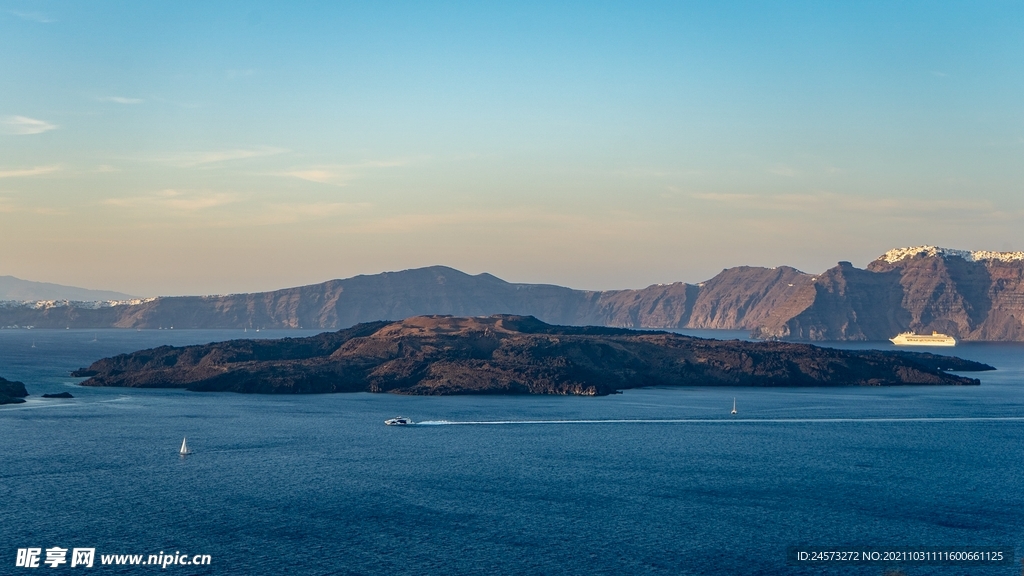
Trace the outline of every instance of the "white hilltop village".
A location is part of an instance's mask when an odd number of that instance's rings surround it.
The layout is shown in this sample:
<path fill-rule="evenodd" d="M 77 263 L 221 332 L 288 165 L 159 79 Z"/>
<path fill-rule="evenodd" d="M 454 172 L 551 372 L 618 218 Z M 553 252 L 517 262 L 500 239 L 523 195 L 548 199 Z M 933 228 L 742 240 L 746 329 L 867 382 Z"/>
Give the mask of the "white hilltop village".
<path fill-rule="evenodd" d="M 1013 252 L 979 251 L 959 250 L 926 245 L 914 247 L 892 249 L 888 251 L 878 259 L 889 263 L 894 263 L 920 255 L 928 257 L 935 256 L 950 256 L 959 257 L 970 262 L 992 260 L 997 260 L 1007 262 L 1024 260 L 1024 252 L 1019 251 Z"/>
<path fill-rule="evenodd" d="M 30 301 L 8 300 L 0 301 L 0 307 L 12 308 L 21 307 L 32 309 L 45 309 L 69 307 L 73 307 L 83 309 L 97 309 L 124 306 L 138 305 L 156 300 L 155 296 L 148 298 L 141 298 L 121 300 L 86 301 L 70 300 L 40 300 Z"/>

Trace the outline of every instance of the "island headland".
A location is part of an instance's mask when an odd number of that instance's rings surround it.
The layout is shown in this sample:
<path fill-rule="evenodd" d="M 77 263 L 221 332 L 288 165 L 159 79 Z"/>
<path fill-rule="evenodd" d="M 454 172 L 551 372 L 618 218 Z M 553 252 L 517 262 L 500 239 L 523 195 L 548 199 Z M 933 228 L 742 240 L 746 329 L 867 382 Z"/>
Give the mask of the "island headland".
<path fill-rule="evenodd" d="M 625 389 L 654 386 L 829 386 L 978 385 L 980 381 L 948 372 L 994 370 L 982 363 L 925 353 L 839 350 L 798 343 L 730 341 L 697 338 L 666 332 L 640 332 L 627 329 L 549 325 L 530 316 L 496 315 L 488 317 L 421 316 L 395 322 L 378 321 L 311 337 L 270 340 L 237 340 L 185 347 L 165 346 L 102 359 L 71 375 L 88 378 L 82 385 L 163 388 L 250 393 L 386 392 L 415 395 L 514 394 L 606 395 Z"/>
<path fill-rule="evenodd" d="M 59 393 L 48 393 L 42 394 L 41 398 L 48 399 L 71 399 L 75 397 L 68 392 L 61 392 Z"/>
<path fill-rule="evenodd" d="M 26 401 L 23 399 L 29 395 L 23 383 L 18 381 L 11 381 L 4 378 L 0 377 L 0 405 L 6 404 L 23 403 Z"/>

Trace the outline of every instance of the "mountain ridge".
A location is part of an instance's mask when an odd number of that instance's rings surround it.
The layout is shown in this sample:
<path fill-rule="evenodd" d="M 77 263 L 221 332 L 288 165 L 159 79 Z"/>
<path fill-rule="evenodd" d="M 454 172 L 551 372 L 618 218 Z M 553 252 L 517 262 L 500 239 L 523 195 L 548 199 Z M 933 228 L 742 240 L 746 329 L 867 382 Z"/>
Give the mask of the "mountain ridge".
<path fill-rule="evenodd" d="M 443 265 L 341 279 L 268 292 L 217 296 L 163 297 L 114 306 L 89 306 L 78 303 L 0 306 L 0 326 L 27 326 L 55 328 L 309 328 L 334 330 L 366 322 L 424 315 L 487 316 L 495 314 L 531 315 L 551 324 L 661 329 L 716 329 L 749 330 L 755 338 L 817 341 L 838 340 L 884 340 L 906 330 L 943 332 L 963 340 L 1024 340 L 1024 253 L 968 251 L 925 246 L 890 250 L 861 270 L 845 261 L 815 276 L 785 265 L 772 268 L 742 266 L 726 269 L 706 282 L 659 284 L 632 290 L 588 291 L 547 284 L 510 283 L 488 273 L 470 275 Z"/>
<path fill-rule="evenodd" d="M 13 301 L 26 302 L 63 300 L 68 301 L 125 301 L 135 299 L 136 297 L 115 291 L 88 289 L 52 283 L 25 280 L 8 275 L 2 275 L 0 279 L 0 301 Z"/>

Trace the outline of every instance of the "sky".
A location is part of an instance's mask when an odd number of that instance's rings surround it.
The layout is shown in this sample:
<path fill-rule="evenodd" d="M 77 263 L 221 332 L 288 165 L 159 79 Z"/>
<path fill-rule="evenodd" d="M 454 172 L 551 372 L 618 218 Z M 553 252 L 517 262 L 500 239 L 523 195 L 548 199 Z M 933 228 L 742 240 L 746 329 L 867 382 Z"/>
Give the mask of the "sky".
<path fill-rule="evenodd" d="M 1024 250 L 1024 4 L 1018 2 L 304 2 L 64 2 L 0 0 L 0 275 L 150 296 L 261 291 L 365 274 L 440 264 L 519 282 L 551 283 L 586 289 L 635 288 L 677 281 L 699 282 L 732 265 L 789 266 L 817 273 L 844 259 L 862 267 L 890 248 L 928 244 L 961 249 Z"/>

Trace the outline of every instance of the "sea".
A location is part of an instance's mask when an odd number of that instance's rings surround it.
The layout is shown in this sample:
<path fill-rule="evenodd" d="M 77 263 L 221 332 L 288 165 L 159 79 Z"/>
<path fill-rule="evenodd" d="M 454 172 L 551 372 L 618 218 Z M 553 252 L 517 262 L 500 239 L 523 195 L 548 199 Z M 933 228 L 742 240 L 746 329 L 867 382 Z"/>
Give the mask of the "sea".
<path fill-rule="evenodd" d="M 31 395 L 25 404 L 0 406 L 0 574 L 68 572 L 126 574 L 624 574 L 681 575 L 898 574 L 1021 574 L 1024 551 L 1024 344 L 966 342 L 944 352 L 994 365 L 998 370 L 979 374 L 981 386 L 834 388 L 645 388 L 604 397 L 518 396 L 411 397 L 386 394 L 270 395 L 82 387 L 69 373 L 102 357 L 163 345 L 184 345 L 246 337 L 270 338 L 312 335 L 314 331 L 94 330 L 0 330 L 0 376 L 24 382 Z M 915 547 L 954 551 L 990 547 L 1013 557 L 997 565 L 962 560 L 959 565 L 794 560 L 791 551 L 909 550 Z M 94 567 L 69 566 L 75 548 L 94 550 Z M 20 567 L 29 548 L 40 548 L 39 569 Z M 45 565 L 50 549 L 68 550 L 65 564 Z M 408 416 L 415 426 L 384 426 L 385 418 Z M 42 400 L 41 393 L 71 392 L 71 400 Z M 843 348 L 891 348 L 881 343 L 842 343 Z M 690 332 L 700 336 L 743 338 L 745 333 Z M 183 458 L 177 453 L 185 436 L 193 453 Z M 151 555 L 165 566 L 145 564 Z"/>

